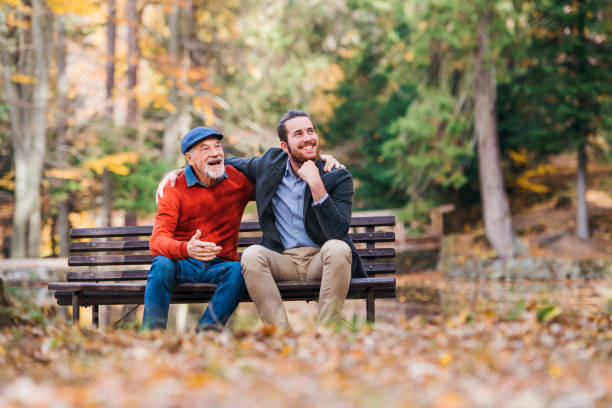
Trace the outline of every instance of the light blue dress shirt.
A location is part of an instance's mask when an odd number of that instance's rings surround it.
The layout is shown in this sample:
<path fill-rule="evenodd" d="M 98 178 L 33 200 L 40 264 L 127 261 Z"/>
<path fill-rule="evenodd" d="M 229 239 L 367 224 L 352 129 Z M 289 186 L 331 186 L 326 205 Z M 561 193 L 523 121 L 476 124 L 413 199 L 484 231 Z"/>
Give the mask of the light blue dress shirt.
<path fill-rule="evenodd" d="M 272 207 L 275 218 L 275 224 L 279 232 L 285 249 L 308 246 L 319 247 L 309 238 L 305 229 L 304 218 L 304 199 L 307 183 L 300 178 L 295 176 L 288 159 L 284 176 L 272 199 Z M 328 193 L 320 200 L 312 205 L 318 205 L 328 198 Z"/>

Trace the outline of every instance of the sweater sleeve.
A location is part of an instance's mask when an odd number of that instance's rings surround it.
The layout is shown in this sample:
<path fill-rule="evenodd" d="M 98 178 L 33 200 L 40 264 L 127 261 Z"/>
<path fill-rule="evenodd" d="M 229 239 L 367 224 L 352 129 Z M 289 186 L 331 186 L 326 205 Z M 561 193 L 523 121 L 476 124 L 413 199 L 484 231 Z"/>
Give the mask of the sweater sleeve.
<path fill-rule="evenodd" d="M 187 250 L 188 241 L 181 241 L 174 239 L 174 234 L 177 226 L 180 209 L 180 202 L 175 189 L 167 185 L 164 189 L 164 196 L 159 202 L 153 230 L 150 241 L 150 250 L 153 256 L 162 255 L 170 259 L 177 260 L 185 259 L 189 257 Z"/>

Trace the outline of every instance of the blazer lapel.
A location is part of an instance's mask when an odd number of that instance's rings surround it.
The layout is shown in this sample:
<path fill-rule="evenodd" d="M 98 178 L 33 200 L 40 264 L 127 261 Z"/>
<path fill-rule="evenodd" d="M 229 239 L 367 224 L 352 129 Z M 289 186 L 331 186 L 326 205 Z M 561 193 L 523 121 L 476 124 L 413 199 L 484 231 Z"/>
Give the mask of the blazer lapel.
<path fill-rule="evenodd" d="M 263 195 L 261 204 L 262 212 L 269 206 L 274 195 L 283 178 L 285 167 L 275 167 L 271 172 L 270 176 L 267 181 L 265 191 Z"/>

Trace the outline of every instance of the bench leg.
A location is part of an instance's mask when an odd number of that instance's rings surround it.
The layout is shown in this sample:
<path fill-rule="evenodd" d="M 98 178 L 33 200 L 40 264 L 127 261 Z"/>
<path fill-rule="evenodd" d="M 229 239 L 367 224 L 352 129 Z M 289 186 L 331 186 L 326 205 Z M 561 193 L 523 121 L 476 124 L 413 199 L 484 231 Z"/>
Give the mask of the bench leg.
<path fill-rule="evenodd" d="M 78 324 L 80 319 L 80 312 L 79 297 L 79 293 L 77 292 L 73 292 L 72 295 L 72 323 L 74 324 Z"/>
<path fill-rule="evenodd" d="M 375 305 L 374 290 L 372 289 L 368 289 L 366 300 L 366 317 L 368 322 L 372 322 L 372 324 L 375 320 Z"/>
<path fill-rule="evenodd" d="M 98 328 L 99 326 L 99 305 L 92 305 L 92 324 L 94 328 Z"/>

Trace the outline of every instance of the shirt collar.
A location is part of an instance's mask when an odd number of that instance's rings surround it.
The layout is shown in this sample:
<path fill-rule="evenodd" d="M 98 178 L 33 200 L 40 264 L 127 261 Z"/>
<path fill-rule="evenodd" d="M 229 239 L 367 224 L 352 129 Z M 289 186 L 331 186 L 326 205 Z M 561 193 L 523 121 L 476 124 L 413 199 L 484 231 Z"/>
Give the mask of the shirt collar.
<path fill-rule="evenodd" d="M 196 176 L 191 166 L 189 165 L 188 164 L 184 171 L 186 182 L 188 187 L 191 187 L 197 184 L 203 187 L 207 188 L 206 186 L 201 183 L 200 182 Z M 225 179 L 228 178 L 227 174 L 228 173 L 224 172 L 223 176 L 218 179 L 210 186 L 209 187 L 216 184 Z"/>
<path fill-rule="evenodd" d="M 292 168 L 290 163 L 290 159 L 288 158 L 287 160 L 285 172 L 285 176 L 291 176 L 299 181 L 303 180 L 300 177 L 295 175 Z"/>

